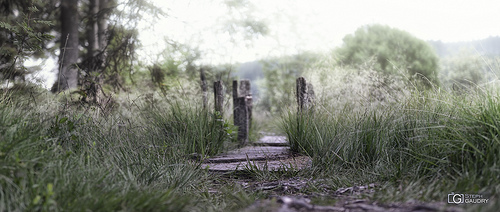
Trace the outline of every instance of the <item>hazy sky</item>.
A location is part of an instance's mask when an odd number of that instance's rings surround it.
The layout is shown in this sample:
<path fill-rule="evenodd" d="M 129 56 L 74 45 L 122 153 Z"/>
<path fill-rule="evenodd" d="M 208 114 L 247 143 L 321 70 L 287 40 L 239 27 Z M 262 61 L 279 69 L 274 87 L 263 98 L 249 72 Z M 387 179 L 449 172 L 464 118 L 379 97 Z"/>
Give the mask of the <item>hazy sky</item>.
<path fill-rule="evenodd" d="M 256 39 L 251 46 L 242 45 L 238 46 L 229 42 L 230 38 L 226 35 L 217 32 L 219 20 L 225 20 L 227 11 L 219 0 L 156 0 L 158 6 L 162 6 L 170 16 L 159 22 L 154 29 L 157 31 L 144 33 L 144 43 L 146 47 L 163 47 L 161 36 L 165 35 L 173 39 L 201 46 L 202 50 L 211 55 L 207 57 L 207 62 L 241 62 L 267 56 L 285 54 L 292 54 L 299 51 L 310 50 L 326 51 L 342 44 L 342 39 L 345 35 L 353 33 L 360 26 L 373 23 L 384 24 L 404 30 L 424 40 L 440 40 L 447 42 L 475 40 L 500 35 L 500 1 L 494 0 L 359 0 L 249 0 L 255 6 L 254 17 L 264 20 L 270 28 L 270 36 Z"/>
<path fill-rule="evenodd" d="M 269 27 L 270 32 L 269 36 L 256 38 L 251 45 L 243 45 L 241 41 L 236 44 L 230 42 L 231 36 L 221 33 L 221 21 L 231 19 L 227 14 L 227 10 L 220 0 L 153 0 L 156 6 L 162 7 L 168 14 L 167 18 L 154 22 L 143 22 L 140 31 L 140 38 L 144 47 L 140 53 L 141 60 L 152 62 L 158 59 L 158 52 L 167 45 L 163 38 L 167 37 L 174 40 L 200 47 L 204 54 L 203 63 L 244 62 L 271 56 L 291 54 L 307 50 L 320 51 L 328 51 L 342 44 L 342 39 L 345 35 L 353 33 L 358 27 L 368 24 L 384 24 L 404 30 L 424 40 L 440 40 L 447 42 L 464 41 L 482 39 L 491 36 L 500 36 L 500 0 L 335 0 L 249 0 L 255 7 L 252 14 L 255 18 L 265 21 Z M 55 60 L 49 60 L 45 65 L 44 71 L 38 74 L 47 80 L 46 85 L 49 88 L 55 79 L 56 69 Z"/>

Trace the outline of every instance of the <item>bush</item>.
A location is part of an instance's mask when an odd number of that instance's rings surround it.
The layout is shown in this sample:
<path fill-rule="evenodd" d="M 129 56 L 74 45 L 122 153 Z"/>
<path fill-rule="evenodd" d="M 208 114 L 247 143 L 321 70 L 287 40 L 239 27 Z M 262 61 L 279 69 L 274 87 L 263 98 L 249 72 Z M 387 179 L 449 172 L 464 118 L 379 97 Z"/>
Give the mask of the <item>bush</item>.
<path fill-rule="evenodd" d="M 462 49 L 462 50 L 453 55 L 445 57 L 441 61 L 441 69 L 440 76 L 441 74 L 443 84 L 455 90 L 464 90 L 460 88 L 472 88 L 476 86 L 480 85 L 495 78 L 488 63 L 488 57 L 479 55 L 470 49 Z"/>
<path fill-rule="evenodd" d="M 380 25 L 370 25 L 359 28 L 353 35 L 348 35 L 343 39 L 344 43 L 342 47 L 337 50 L 344 64 L 358 66 L 366 66 L 367 65 L 377 71 L 389 74 L 395 74 L 403 70 L 408 72 L 409 77 L 420 79 L 428 86 L 432 83 L 437 84 L 439 83 L 437 75 L 438 67 L 438 58 L 432 47 L 428 45 L 425 41 L 418 39 L 407 32 L 386 26 Z"/>

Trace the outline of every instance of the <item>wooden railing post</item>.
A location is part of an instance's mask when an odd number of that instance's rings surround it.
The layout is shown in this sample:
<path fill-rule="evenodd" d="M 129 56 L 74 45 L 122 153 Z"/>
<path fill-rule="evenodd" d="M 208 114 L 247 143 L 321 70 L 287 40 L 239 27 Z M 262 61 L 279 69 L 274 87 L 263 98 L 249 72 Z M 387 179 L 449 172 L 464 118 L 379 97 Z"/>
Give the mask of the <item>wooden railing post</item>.
<path fill-rule="evenodd" d="M 308 111 L 312 111 L 314 104 L 315 99 L 315 95 L 312 84 L 308 83 L 304 77 L 298 77 L 296 81 L 296 91 L 298 107 L 298 112 L 300 113 Z"/>
<path fill-rule="evenodd" d="M 215 111 L 218 111 L 221 116 L 223 116 L 224 110 L 223 112 L 224 99 L 224 95 L 225 91 L 223 83 L 219 79 L 219 81 L 214 82 L 214 95 L 215 107 Z"/>
<path fill-rule="evenodd" d="M 200 68 L 200 73 L 201 87 L 202 91 L 203 105 L 203 109 L 207 109 L 208 99 L 207 85 L 206 81 L 205 72 L 204 68 Z"/>
<path fill-rule="evenodd" d="M 233 107 L 234 125 L 238 127 L 238 140 L 240 141 L 240 145 L 245 145 L 248 141 L 248 139 L 252 116 L 252 96 L 250 90 L 251 89 L 249 80 L 241 80 L 238 87 L 238 81 L 234 79 L 233 84 Z"/>
<path fill-rule="evenodd" d="M 246 106 L 248 115 L 248 123 L 249 129 L 251 129 L 252 117 L 253 102 L 253 98 L 251 92 L 251 85 L 249 80 L 241 80 L 240 83 L 239 90 L 238 95 L 239 93 L 239 97 L 245 97 L 246 99 Z"/>

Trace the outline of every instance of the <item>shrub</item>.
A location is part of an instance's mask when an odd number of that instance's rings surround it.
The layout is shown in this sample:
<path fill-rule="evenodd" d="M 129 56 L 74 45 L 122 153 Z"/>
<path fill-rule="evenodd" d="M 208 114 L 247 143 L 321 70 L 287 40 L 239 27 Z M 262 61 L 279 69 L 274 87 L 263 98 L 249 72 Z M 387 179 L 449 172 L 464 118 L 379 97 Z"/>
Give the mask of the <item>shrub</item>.
<path fill-rule="evenodd" d="M 344 43 L 342 47 L 337 50 L 344 64 L 358 66 L 366 66 L 367 64 L 372 67 L 377 71 L 388 74 L 393 74 L 398 73 L 401 69 L 408 72 L 409 77 L 416 77 L 429 86 L 431 82 L 435 84 L 439 83 L 437 75 L 438 67 L 438 58 L 432 48 L 426 42 L 415 37 L 409 33 L 401 30 L 382 25 L 368 25 L 360 28 L 352 35 L 348 35 L 343 39 Z"/>

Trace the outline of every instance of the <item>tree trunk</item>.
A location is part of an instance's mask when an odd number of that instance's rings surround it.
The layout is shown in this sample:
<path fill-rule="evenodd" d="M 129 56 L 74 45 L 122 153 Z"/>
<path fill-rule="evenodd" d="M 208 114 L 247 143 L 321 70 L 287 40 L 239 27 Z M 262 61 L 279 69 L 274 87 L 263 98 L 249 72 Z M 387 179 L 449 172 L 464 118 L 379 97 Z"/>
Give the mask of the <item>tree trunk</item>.
<path fill-rule="evenodd" d="M 102 51 L 106 47 L 107 43 L 107 38 L 106 34 L 107 32 L 108 24 L 107 20 L 109 15 L 109 6 L 110 0 L 98 0 L 99 6 L 99 10 L 97 18 L 98 30 L 98 39 L 99 49 Z"/>
<path fill-rule="evenodd" d="M 99 27 L 98 23 L 99 19 L 98 15 L 99 11 L 100 0 L 89 0 L 89 8 L 88 15 L 89 19 L 87 31 L 87 38 L 88 44 L 87 49 L 86 68 L 86 73 L 83 79 L 82 89 L 86 91 L 87 95 L 84 101 L 89 101 L 95 104 L 99 104 L 104 101 L 102 99 L 103 97 L 102 92 L 100 87 L 101 79 L 101 75 L 96 73 L 101 73 L 102 67 L 103 62 L 101 58 L 102 53 L 99 44 L 99 34 L 98 36 Z"/>
<path fill-rule="evenodd" d="M 95 56 L 95 53 L 98 48 L 99 50 L 99 45 L 98 40 L 99 42 L 98 33 L 98 28 L 97 17 L 99 10 L 99 0 L 89 0 L 89 15 L 88 13 L 89 18 L 87 36 L 88 45 L 87 48 L 87 58 L 91 58 Z"/>
<path fill-rule="evenodd" d="M 61 0 L 61 4 L 60 8 L 61 12 L 60 16 L 61 26 L 60 54 L 59 57 L 60 64 L 60 68 L 58 76 L 58 80 L 53 91 L 60 91 L 68 89 L 72 89 L 77 87 L 78 78 L 78 71 L 74 64 L 78 62 L 79 50 L 78 51 L 79 43 L 79 33 L 78 29 L 79 23 L 78 4 L 78 0 Z"/>
<path fill-rule="evenodd" d="M 87 34 L 88 47 L 87 48 L 87 55 L 86 74 L 83 80 L 82 88 L 87 94 L 85 101 L 98 105 L 105 108 L 106 96 L 102 90 L 103 74 L 106 63 L 105 50 L 107 43 L 106 34 L 107 28 L 108 0 L 89 0 L 89 22 Z"/>
<path fill-rule="evenodd" d="M 103 109 L 107 108 L 106 102 L 109 102 L 109 100 L 104 93 L 102 89 L 102 86 L 107 56 L 106 52 L 106 48 L 108 44 L 107 34 L 108 26 L 108 20 L 110 8 L 110 0 L 96 0 L 98 7 L 99 11 L 96 18 L 97 26 L 97 38 L 99 55 L 98 59 L 102 62 L 102 66 L 98 68 L 99 74 L 95 77 L 92 89 L 95 91 L 94 98 L 94 103 L 99 104 Z"/>

